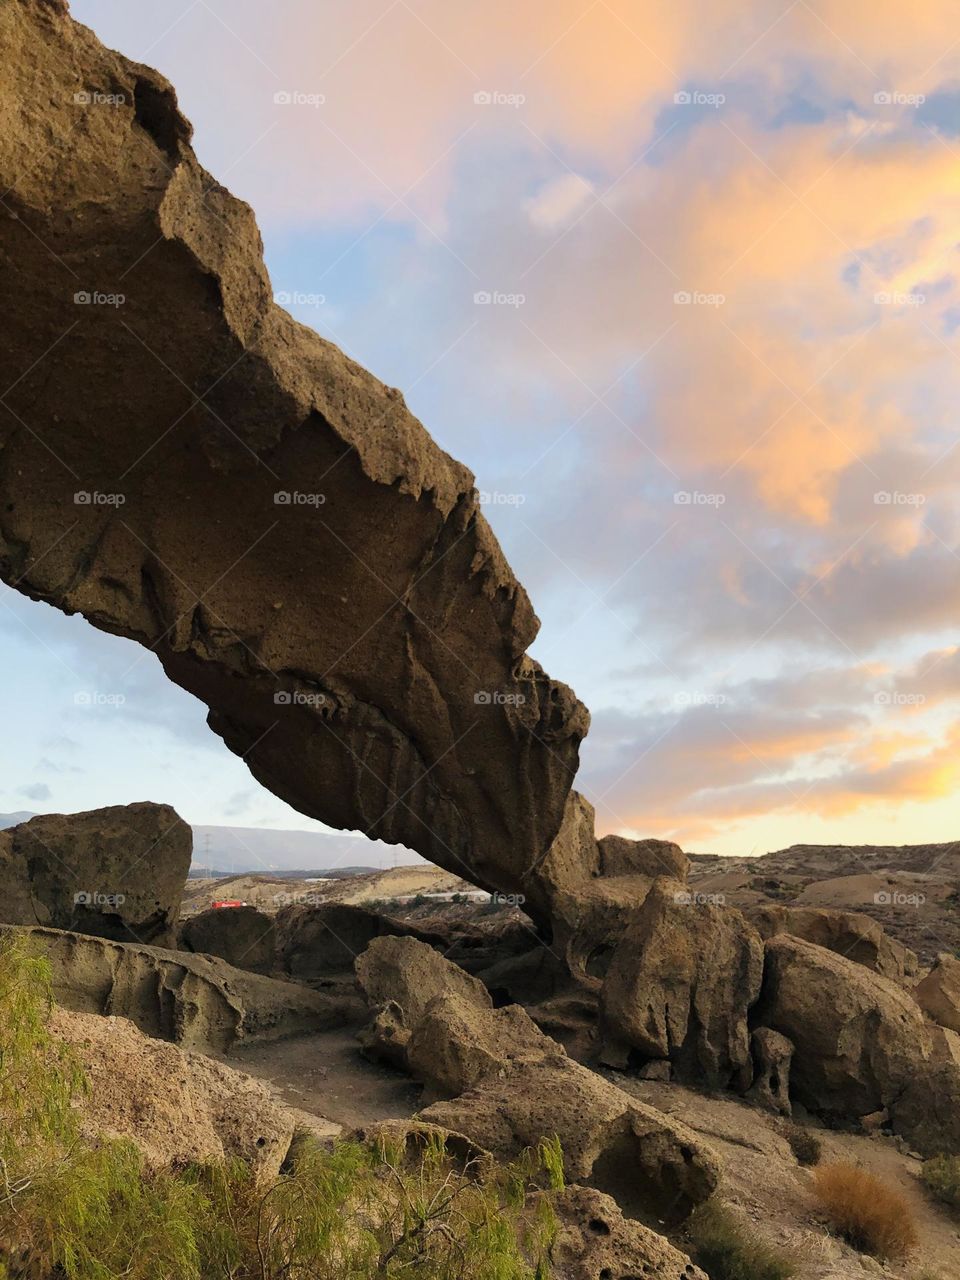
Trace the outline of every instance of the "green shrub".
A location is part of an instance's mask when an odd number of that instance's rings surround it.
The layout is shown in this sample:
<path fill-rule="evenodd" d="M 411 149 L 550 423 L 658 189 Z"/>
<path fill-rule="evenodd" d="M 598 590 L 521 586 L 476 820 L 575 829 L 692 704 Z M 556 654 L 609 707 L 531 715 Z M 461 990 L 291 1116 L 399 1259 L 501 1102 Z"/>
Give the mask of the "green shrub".
<path fill-rule="evenodd" d="M 403 1276 L 416 1280 L 548 1280 L 548 1254 L 558 1226 L 547 1197 L 527 1195 L 540 1185 L 562 1187 L 562 1151 L 555 1140 L 505 1166 L 486 1158 L 459 1163 L 448 1153 L 440 1135 L 429 1133 L 368 1145 L 343 1141 L 330 1150 L 305 1142 L 286 1173 L 264 1186 L 241 1161 L 155 1172 L 145 1168 L 138 1149 L 128 1141 L 83 1142 L 73 1102 L 87 1086 L 75 1059 L 49 1035 L 50 979 L 48 963 L 17 938 L 0 942 L 0 1278 L 14 1280 L 172 1280 L 370 1280 Z"/>
<path fill-rule="evenodd" d="M 924 1162 L 921 1173 L 923 1182 L 936 1198 L 956 1209 L 960 1209 L 960 1157 L 942 1154 Z"/>
<path fill-rule="evenodd" d="M 758 1239 L 753 1229 L 742 1224 L 732 1211 L 711 1200 L 695 1209 L 688 1223 L 688 1232 L 696 1254 L 696 1261 L 708 1274 L 711 1280 L 789 1280 L 797 1271 L 799 1263 L 785 1252 Z"/>

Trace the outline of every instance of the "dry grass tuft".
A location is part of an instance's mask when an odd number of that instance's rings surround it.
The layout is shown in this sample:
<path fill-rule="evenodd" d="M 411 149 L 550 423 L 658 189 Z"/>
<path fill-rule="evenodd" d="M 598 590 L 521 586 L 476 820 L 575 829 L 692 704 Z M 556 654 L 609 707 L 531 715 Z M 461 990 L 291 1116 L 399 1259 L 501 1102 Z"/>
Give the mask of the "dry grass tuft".
<path fill-rule="evenodd" d="M 839 1163 L 818 1166 L 813 1175 L 813 1190 L 835 1230 L 857 1249 L 883 1259 L 900 1259 L 917 1246 L 918 1239 L 911 1209 L 903 1196 L 868 1172 L 849 1163 Z"/>

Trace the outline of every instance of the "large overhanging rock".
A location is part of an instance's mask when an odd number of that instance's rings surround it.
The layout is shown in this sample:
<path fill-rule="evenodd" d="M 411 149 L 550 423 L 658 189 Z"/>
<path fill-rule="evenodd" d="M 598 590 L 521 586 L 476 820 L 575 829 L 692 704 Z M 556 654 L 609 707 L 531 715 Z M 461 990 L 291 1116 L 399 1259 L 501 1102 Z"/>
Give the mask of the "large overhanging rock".
<path fill-rule="evenodd" d="M 11 0 L 0 7 L 0 51 L 6 78 L 0 109 L 0 280 L 6 311 L 0 348 L 0 576 L 20 591 L 153 649 L 170 678 L 208 704 L 210 726 L 268 788 L 305 814 L 412 849 L 492 890 L 519 892 L 559 829 L 588 715 L 569 689 L 551 680 L 526 653 L 539 624 L 482 514 L 470 472 L 439 449 L 400 396 L 274 304 L 254 216 L 198 165 L 171 85 L 155 72 L 107 50 L 55 0 Z"/>

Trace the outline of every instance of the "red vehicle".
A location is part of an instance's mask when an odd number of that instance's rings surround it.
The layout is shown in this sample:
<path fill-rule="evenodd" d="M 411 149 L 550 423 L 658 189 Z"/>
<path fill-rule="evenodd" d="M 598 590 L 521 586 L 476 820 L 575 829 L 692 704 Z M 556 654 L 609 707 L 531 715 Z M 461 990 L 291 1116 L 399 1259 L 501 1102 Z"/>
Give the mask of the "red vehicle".
<path fill-rule="evenodd" d="M 219 900 L 212 902 L 211 907 L 215 909 L 244 907 L 249 904 L 240 900 Z"/>

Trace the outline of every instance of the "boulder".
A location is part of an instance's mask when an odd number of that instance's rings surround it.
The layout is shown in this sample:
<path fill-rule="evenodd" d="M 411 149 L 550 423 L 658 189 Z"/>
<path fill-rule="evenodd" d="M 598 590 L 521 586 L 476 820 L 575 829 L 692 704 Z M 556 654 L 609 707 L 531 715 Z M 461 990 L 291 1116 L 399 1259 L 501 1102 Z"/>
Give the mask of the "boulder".
<path fill-rule="evenodd" d="M 49 926 L 119 940 L 166 945 L 171 942 L 192 854 L 192 830 L 169 805 L 143 802 L 66 815 L 41 815 L 0 832 L 0 872 L 4 891 L 0 898 L 0 923 Z"/>
<path fill-rule="evenodd" d="M 0 926 L 0 933 L 10 930 L 28 934 L 51 961 L 53 992 L 57 1002 L 69 1010 L 127 1018 L 149 1036 L 202 1052 L 225 1052 L 240 1042 L 274 1040 L 344 1024 L 351 1012 L 345 1003 L 302 986 L 249 973 L 211 957 L 123 943 L 53 929 Z"/>
<path fill-rule="evenodd" d="M 789 1090 L 790 1068 L 794 1050 L 792 1042 L 781 1034 L 767 1027 L 759 1027 L 752 1032 L 751 1045 L 754 1068 L 754 1080 L 747 1094 L 747 1098 L 768 1110 L 788 1116 L 792 1114 Z"/>
<path fill-rule="evenodd" d="M 737 910 L 703 902 L 678 881 L 658 878 L 635 919 L 618 944 L 601 992 L 601 1029 L 604 1061 L 617 1067 L 650 1059 L 670 1060 L 674 1079 L 713 1087 L 746 1089 L 753 1078 L 747 1015 L 760 993 L 764 951 L 758 934 Z"/>
<path fill-rule="evenodd" d="M 427 1086 L 432 1096 L 448 1098 L 472 1088 L 485 1078 L 502 1070 L 505 1064 L 539 1059 L 548 1053 L 563 1052 L 556 1042 L 543 1033 L 520 1006 L 514 1005 L 495 1010 L 458 995 L 448 994 L 434 997 L 412 1029 L 406 1048 L 406 1069 Z"/>
<path fill-rule="evenodd" d="M 757 1021 L 787 1037 L 795 1047 L 790 1076 L 791 1095 L 808 1109 L 834 1122 L 847 1122 L 890 1106 L 926 1071 L 929 1043 L 922 1014 L 915 1001 L 900 986 L 850 959 L 783 933 L 768 939 L 762 998 L 755 1012 Z"/>
<path fill-rule="evenodd" d="M 275 924 L 272 916 L 251 906 L 232 908 L 211 908 L 183 921 L 178 930 L 178 945 L 181 950 L 217 957 L 238 968 L 266 974 L 273 972 L 277 965 Z"/>
<path fill-rule="evenodd" d="M 786 933 L 834 951 L 895 981 L 900 981 L 917 972 L 917 955 L 886 933 L 878 922 L 863 913 L 815 907 L 789 907 L 773 904 L 763 904 L 747 910 L 745 914 L 764 939 Z"/>
<path fill-rule="evenodd" d="M 87 1014 L 54 1008 L 49 1028 L 57 1041 L 70 1046 L 89 1080 L 90 1088 L 77 1098 L 83 1132 L 91 1139 L 126 1138 L 135 1143 L 151 1168 L 221 1160 L 243 1159 L 265 1181 L 277 1176 L 294 1136 L 295 1118 L 264 1084 L 202 1054 L 150 1038 L 125 1018 Z"/>
<path fill-rule="evenodd" d="M 671 1117 L 637 1101 L 595 1073 L 560 1053 L 539 1057 L 506 1063 L 476 1086 L 452 1100 L 436 1102 L 419 1113 L 419 1119 L 461 1132 L 502 1159 L 514 1159 L 524 1148 L 535 1147 L 542 1139 L 557 1136 L 563 1149 L 566 1180 L 587 1184 L 612 1195 L 627 1216 L 649 1223 L 677 1224 L 714 1191 L 720 1178 L 717 1159 L 698 1135 Z"/>
<path fill-rule="evenodd" d="M 150 649 L 170 679 L 207 704 L 209 726 L 266 787 L 306 815 L 410 849 L 492 891 L 519 892 L 558 831 L 589 717 L 573 693 L 526 655 L 539 621 L 484 517 L 472 474 L 437 445 L 394 390 L 275 304 L 253 212 L 200 167 L 172 85 L 155 71 L 107 49 L 62 6 L 36 0 L 0 4 L 0 48 L 8 104 L 0 137 L 0 293 L 10 302 L 0 354 L 0 454 L 0 578 L 17 590 Z M 90 105 L 93 92 L 109 95 L 110 106 Z"/>
<path fill-rule="evenodd" d="M 409 936 L 431 945 L 442 945 L 445 939 L 361 906 L 336 902 L 327 902 L 316 905 L 293 905 L 283 908 L 276 916 L 276 947 L 279 966 L 285 972 L 301 980 L 314 980 L 353 971 L 355 961 L 375 937 Z"/>
<path fill-rule="evenodd" d="M 355 965 L 357 982 L 369 1005 L 374 1009 L 392 1000 L 403 1009 L 407 1025 L 412 1028 L 420 1019 L 431 1001 L 439 995 L 459 995 L 468 1003 L 481 1008 L 492 1009 L 492 1000 L 482 982 L 462 970 L 428 945 L 414 938 L 386 936 L 375 939 L 357 959 Z"/>
<path fill-rule="evenodd" d="M 557 1192 L 545 1193 L 559 1221 L 559 1230 L 549 1249 L 549 1259 L 556 1275 L 569 1280 L 626 1280 L 642 1276 L 646 1280 L 708 1280 L 706 1274 L 664 1237 L 634 1220 L 625 1218 L 613 1197 L 589 1187 L 574 1185 Z"/>
<path fill-rule="evenodd" d="M 960 960 L 948 953 L 940 953 L 935 964 L 928 975 L 915 987 L 914 994 L 923 1011 L 939 1025 L 952 1031 L 960 1033 Z"/>
<path fill-rule="evenodd" d="M 424 1084 L 429 1095 L 447 1095 L 420 1113 L 418 1119 L 461 1133 L 486 1150 L 507 1159 L 555 1134 L 562 1140 L 567 1178 L 626 1195 L 625 1212 L 651 1216 L 684 1215 L 715 1188 L 717 1175 L 716 1160 L 695 1135 L 572 1060 L 517 1005 L 495 1009 L 485 987 L 429 947 L 410 938 L 378 938 L 356 962 L 358 980 L 374 1010 L 374 1023 L 363 1032 L 364 1043 L 380 1057 L 401 1065 Z"/>

